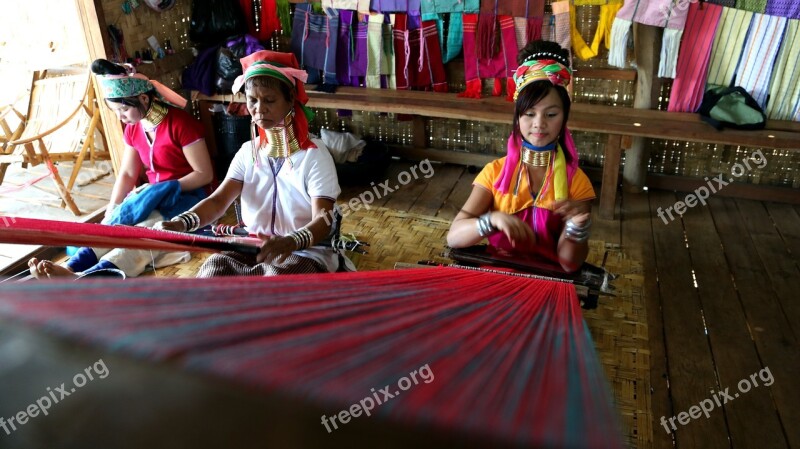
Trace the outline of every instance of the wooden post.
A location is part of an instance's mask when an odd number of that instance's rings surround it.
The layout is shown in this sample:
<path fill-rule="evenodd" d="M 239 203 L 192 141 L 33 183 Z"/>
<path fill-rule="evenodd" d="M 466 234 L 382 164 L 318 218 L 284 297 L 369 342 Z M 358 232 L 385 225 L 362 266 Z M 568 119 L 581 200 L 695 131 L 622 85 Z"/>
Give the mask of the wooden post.
<path fill-rule="evenodd" d="M 106 23 L 103 14 L 101 4 L 99 0 L 74 0 L 80 13 L 81 21 L 90 59 L 107 58 L 106 48 L 110 48 L 104 39 L 105 27 L 100 25 Z M 116 114 L 103 104 L 105 100 L 100 89 L 96 89 L 97 83 L 92 83 L 96 90 L 95 98 L 99 104 L 100 118 L 105 132 L 114 171 L 118 171 L 124 147 L 123 133 L 121 124 Z"/>
<path fill-rule="evenodd" d="M 643 109 L 650 109 L 657 106 L 660 83 L 657 79 L 657 73 L 662 36 L 662 30 L 656 27 L 634 23 L 634 45 L 636 54 L 637 72 L 637 85 L 634 102 L 634 108 Z M 629 192 L 640 192 L 645 184 L 649 152 L 645 144 L 645 138 L 639 137 L 634 137 L 630 148 L 626 152 L 626 161 L 623 173 L 623 188 Z"/>
<path fill-rule="evenodd" d="M 619 168 L 621 157 L 621 146 L 622 136 L 615 134 L 609 134 L 606 145 L 605 150 L 600 200 L 600 217 L 603 219 L 614 220 L 616 201 L 616 193 L 619 175 Z"/>

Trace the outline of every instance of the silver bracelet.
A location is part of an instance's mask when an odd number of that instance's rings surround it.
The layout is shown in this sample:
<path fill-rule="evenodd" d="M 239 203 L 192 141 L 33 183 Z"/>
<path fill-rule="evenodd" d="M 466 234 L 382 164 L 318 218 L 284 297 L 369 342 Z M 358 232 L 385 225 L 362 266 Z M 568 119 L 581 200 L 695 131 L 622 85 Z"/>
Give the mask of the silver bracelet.
<path fill-rule="evenodd" d="M 579 227 L 570 219 L 566 222 L 565 229 L 565 233 L 566 237 L 573 241 L 577 243 L 581 243 L 585 241 L 589 238 L 591 224 L 592 226 L 591 217 L 585 225 Z"/>
<path fill-rule="evenodd" d="M 200 226 L 200 219 L 197 213 L 191 211 L 187 211 L 178 215 L 171 219 L 171 221 L 176 222 L 180 222 L 184 223 L 186 229 L 185 232 L 193 232 L 197 230 Z"/>
<path fill-rule="evenodd" d="M 300 250 L 305 249 L 311 246 L 313 239 L 313 235 L 309 228 L 304 227 L 300 229 L 295 231 L 294 231 L 287 236 L 291 237 L 294 241 L 296 246 L 296 250 Z"/>
<path fill-rule="evenodd" d="M 479 217 L 476 223 L 478 232 L 481 237 L 486 237 L 492 234 L 497 231 L 497 228 L 492 225 L 491 220 L 491 212 L 487 212 Z"/>

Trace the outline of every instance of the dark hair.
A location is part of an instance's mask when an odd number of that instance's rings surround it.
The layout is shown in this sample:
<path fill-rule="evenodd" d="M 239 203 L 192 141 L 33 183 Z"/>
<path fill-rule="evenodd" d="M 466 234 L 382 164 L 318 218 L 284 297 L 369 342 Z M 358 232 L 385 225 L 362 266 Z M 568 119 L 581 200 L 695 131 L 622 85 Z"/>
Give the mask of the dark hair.
<path fill-rule="evenodd" d="M 122 66 L 104 59 L 97 59 L 92 63 L 91 68 L 92 72 L 97 75 L 123 75 L 127 73 L 127 70 Z M 118 103 L 137 108 L 143 116 L 147 113 L 147 110 L 137 95 L 132 97 L 106 99 L 107 102 Z M 149 98 L 151 104 L 155 99 L 156 93 L 155 88 L 145 93 Z"/>
<path fill-rule="evenodd" d="M 515 105 L 515 111 L 513 121 L 513 132 L 515 137 L 520 137 L 519 117 L 532 108 L 554 89 L 562 101 L 564 118 L 562 128 L 559 133 L 559 143 L 564 147 L 564 133 L 569 116 L 571 101 L 567 89 L 562 86 L 556 86 L 546 80 L 540 80 L 527 85 L 518 95 Z M 547 57 L 554 59 L 569 68 L 569 52 L 554 42 L 537 40 L 529 42 L 518 54 L 518 63 L 522 64 L 528 56 L 544 53 L 548 53 Z M 571 157 L 565 150 L 565 156 L 569 163 Z"/>
<path fill-rule="evenodd" d="M 287 102 L 291 102 L 293 99 L 292 87 L 285 82 L 277 78 L 270 76 L 256 76 L 246 80 L 245 85 L 245 90 L 257 86 L 267 88 L 269 88 L 280 91 Z"/>

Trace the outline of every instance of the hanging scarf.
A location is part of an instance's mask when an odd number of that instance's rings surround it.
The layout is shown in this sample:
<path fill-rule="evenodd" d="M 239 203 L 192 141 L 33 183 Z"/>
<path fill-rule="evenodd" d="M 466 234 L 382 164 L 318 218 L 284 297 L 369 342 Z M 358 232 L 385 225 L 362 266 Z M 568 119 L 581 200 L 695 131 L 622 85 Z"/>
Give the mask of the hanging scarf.
<path fill-rule="evenodd" d="M 707 81 L 708 85 L 729 86 L 733 79 L 740 56 L 742 52 L 749 27 L 753 17 L 752 12 L 729 8 L 723 8 L 715 39 L 712 48 Z"/>
<path fill-rule="evenodd" d="M 339 10 L 340 20 L 338 42 L 336 56 L 337 80 L 340 85 L 349 86 L 360 86 L 364 84 L 364 79 L 367 74 L 367 21 L 359 19 L 359 14 L 354 11 Z"/>
<path fill-rule="evenodd" d="M 257 1 L 251 0 L 238 0 L 244 14 L 248 29 L 248 34 L 255 37 L 260 41 L 269 40 L 274 32 L 281 29 L 281 24 L 277 12 L 277 6 L 275 0 L 261 0 Z"/>
<path fill-rule="evenodd" d="M 443 66 L 435 22 L 431 21 L 420 22 L 420 16 L 415 16 L 404 14 L 395 14 L 395 20 L 394 37 L 397 89 L 424 88 L 432 88 L 438 92 L 447 92 L 446 78 Z"/>
<path fill-rule="evenodd" d="M 571 6 L 569 0 L 565 0 L 552 3 L 551 7 L 553 14 L 553 26 L 552 31 L 555 42 L 559 44 L 563 49 L 571 49 L 571 37 L 570 14 Z"/>
<path fill-rule="evenodd" d="M 789 20 L 786 29 L 782 45 L 775 62 L 775 66 L 772 73 L 773 79 L 770 99 L 766 112 L 770 119 L 779 120 L 796 120 L 797 112 L 800 108 L 800 71 L 796 69 L 800 66 L 800 20 Z"/>
<path fill-rule="evenodd" d="M 587 60 L 597 56 L 599 51 L 601 42 L 605 41 L 606 50 L 610 48 L 611 38 L 611 30 L 615 17 L 622 6 L 622 0 L 574 0 L 574 6 L 591 5 L 600 5 L 600 11 L 595 34 L 591 46 L 587 45 L 580 32 L 577 27 L 576 8 L 570 8 L 570 15 L 572 46 L 575 54 L 582 60 Z"/>
<path fill-rule="evenodd" d="M 177 107 L 182 109 L 186 106 L 187 100 L 158 81 L 148 79 L 145 75 L 138 73 L 128 75 L 98 75 L 97 78 L 105 98 L 110 99 L 114 99 L 134 97 L 155 90 L 157 98 L 163 102 Z"/>
<path fill-rule="evenodd" d="M 740 62 L 738 66 L 735 85 L 743 87 L 750 94 L 763 109 L 766 105 L 774 61 L 780 48 L 787 21 L 786 17 L 778 17 L 755 13 L 751 25 Z"/>
<path fill-rule="evenodd" d="M 477 40 L 477 30 L 480 20 L 477 14 L 464 14 L 464 54 L 466 90 L 457 96 L 467 98 L 481 98 L 482 85 L 481 78 L 494 78 L 493 95 L 498 96 L 502 93 L 502 80 L 506 78 L 506 90 L 509 101 L 513 93 L 513 76 L 516 65 L 516 59 L 518 52 L 518 48 L 514 20 L 509 16 L 499 16 L 498 21 L 500 25 L 500 34 L 502 51 L 495 52 L 490 58 L 480 58 L 476 50 Z"/>
<path fill-rule="evenodd" d="M 711 51 L 723 8 L 718 5 L 705 5 L 702 9 L 695 3 L 690 5 L 683 39 L 693 44 L 682 46 L 677 63 L 676 76 L 672 85 L 668 107 L 668 111 L 694 112 L 698 109 L 702 101 L 707 78 Z"/>
<path fill-rule="evenodd" d="M 296 57 L 291 53 L 284 53 L 267 50 L 262 50 L 240 59 L 243 69 L 243 74 L 236 78 L 233 84 L 233 93 L 239 92 L 245 84 L 248 79 L 260 76 L 267 76 L 280 80 L 294 89 L 294 110 L 303 112 L 294 115 L 291 124 L 294 134 L 299 144 L 300 149 L 316 148 L 315 144 L 310 140 L 308 129 L 309 123 L 314 117 L 313 111 L 306 106 L 308 99 L 304 85 L 307 79 L 307 73 L 300 69 Z M 261 128 L 257 127 L 259 134 L 259 147 L 263 145 L 266 140 L 266 133 Z"/>
<path fill-rule="evenodd" d="M 329 8 L 325 10 L 325 14 L 316 14 L 312 12 L 312 4 L 296 4 L 293 26 L 294 30 L 291 37 L 291 48 L 303 68 L 312 68 L 322 71 L 322 83 L 333 86 L 337 85 L 336 74 L 336 52 L 338 41 L 339 11 Z M 309 82 L 316 82 L 319 78 L 316 73 L 309 73 Z"/>
<path fill-rule="evenodd" d="M 679 48 L 688 11 L 684 3 L 674 0 L 625 0 L 624 4 L 617 14 L 612 27 L 611 38 L 611 48 L 609 54 L 609 64 L 618 67 L 626 67 L 627 41 L 632 22 L 664 28 L 658 76 L 674 78 Z"/>

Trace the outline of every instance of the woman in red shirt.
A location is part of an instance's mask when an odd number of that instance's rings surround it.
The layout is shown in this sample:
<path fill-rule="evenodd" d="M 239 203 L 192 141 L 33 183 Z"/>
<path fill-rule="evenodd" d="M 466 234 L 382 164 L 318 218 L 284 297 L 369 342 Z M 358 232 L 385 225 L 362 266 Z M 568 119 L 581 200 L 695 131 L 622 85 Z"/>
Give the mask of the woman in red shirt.
<path fill-rule="evenodd" d="M 205 186 L 213 180 L 213 170 L 204 137 L 205 132 L 200 122 L 183 110 L 186 100 L 166 87 L 139 74 L 129 75 L 125 68 L 101 59 L 92 63 L 92 71 L 98 75 L 98 81 L 106 99 L 107 106 L 114 111 L 125 125 L 124 139 L 125 147 L 117 177 L 103 223 L 145 226 L 149 227 L 158 221 L 167 220 L 191 208 L 206 196 Z M 183 260 L 184 254 L 125 249 L 80 248 L 63 267 L 47 260 L 40 261 L 35 258 L 29 260 L 30 273 L 35 277 L 74 276 L 105 269 L 117 269 L 132 277 L 141 274 L 148 264 L 163 266 Z M 149 184 L 135 188 L 144 169 Z"/>

